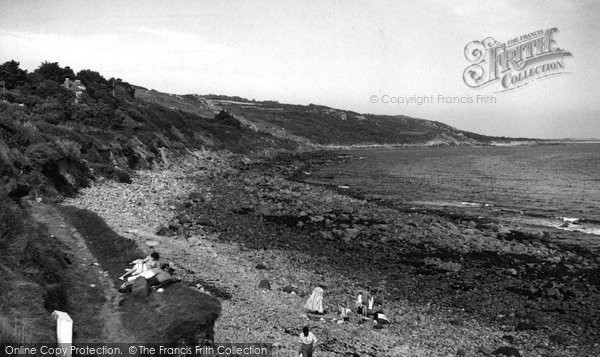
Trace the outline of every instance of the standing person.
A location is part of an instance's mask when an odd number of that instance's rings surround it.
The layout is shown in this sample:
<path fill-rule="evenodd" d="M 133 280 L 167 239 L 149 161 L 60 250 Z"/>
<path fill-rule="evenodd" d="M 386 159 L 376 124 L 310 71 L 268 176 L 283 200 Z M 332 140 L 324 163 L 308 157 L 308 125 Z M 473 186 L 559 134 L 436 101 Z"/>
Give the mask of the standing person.
<path fill-rule="evenodd" d="M 299 337 L 300 343 L 300 352 L 299 357 L 312 357 L 315 345 L 317 340 L 313 333 L 309 331 L 309 327 L 304 325 L 303 330 Z"/>
<path fill-rule="evenodd" d="M 355 303 L 359 320 L 358 324 L 362 324 L 362 322 L 366 319 L 367 313 L 367 307 L 364 303 L 364 299 L 363 292 L 361 291 L 360 290 Z M 366 291 L 364 294 L 366 295 Z"/>

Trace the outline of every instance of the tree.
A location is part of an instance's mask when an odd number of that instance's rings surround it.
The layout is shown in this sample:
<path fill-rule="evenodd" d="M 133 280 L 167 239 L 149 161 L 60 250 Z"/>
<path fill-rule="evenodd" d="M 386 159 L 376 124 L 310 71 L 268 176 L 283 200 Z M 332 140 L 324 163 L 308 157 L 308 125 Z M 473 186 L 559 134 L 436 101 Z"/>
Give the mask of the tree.
<path fill-rule="evenodd" d="M 80 79 L 84 85 L 88 85 L 92 83 L 107 84 L 108 84 L 108 81 L 101 75 L 98 72 L 87 69 L 86 69 L 79 71 L 77 74 L 77 79 Z"/>
<path fill-rule="evenodd" d="M 74 79 L 75 75 L 72 69 L 68 66 L 64 68 L 59 66 L 58 62 L 49 62 L 45 61 L 34 72 L 34 73 L 38 81 L 47 80 L 51 80 L 61 84 L 65 81 L 66 78 Z"/>
<path fill-rule="evenodd" d="M 13 60 L 3 63 L 0 67 L 0 80 L 5 82 L 6 89 L 10 90 L 21 86 L 26 83 L 27 77 L 27 72 L 19 68 L 20 63 Z"/>

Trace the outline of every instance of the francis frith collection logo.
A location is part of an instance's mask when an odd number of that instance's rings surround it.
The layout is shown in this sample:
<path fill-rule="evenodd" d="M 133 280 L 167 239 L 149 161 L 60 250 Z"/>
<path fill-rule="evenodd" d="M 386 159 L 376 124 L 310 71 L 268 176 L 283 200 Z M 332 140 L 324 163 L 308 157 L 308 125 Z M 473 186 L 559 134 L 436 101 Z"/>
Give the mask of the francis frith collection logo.
<path fill-rule="evenodd" d="M 500 88 L 497 92 L 512 90 L 531 83 L 538 79 L 559 74 L 567 73 L 565 68 L 564 57 L 571 56 L 571 53 L 557 46 L 554 36 L 558 31 L 556 27 L 543 30 L 539 30 L 516 37 L 502 43 L 490 37 L 480 41 L 472 41 L 465 46 L 464 53 L 467 60 L 472 63 L 463 71 L 463 78 L 466 85 L 473 88 L 477 88 L 487 85 L 499 84 Z"/>

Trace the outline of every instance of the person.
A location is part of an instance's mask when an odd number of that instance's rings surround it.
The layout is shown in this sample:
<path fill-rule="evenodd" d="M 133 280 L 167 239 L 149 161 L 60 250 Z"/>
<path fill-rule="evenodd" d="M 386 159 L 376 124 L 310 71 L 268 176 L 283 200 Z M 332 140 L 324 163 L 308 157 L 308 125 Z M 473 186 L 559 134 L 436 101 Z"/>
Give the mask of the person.
<path fill-rule="evenodd" d="M 368 304 L 367 308 L 368 314 L 372 314 L 373 312 L 375 299 L 374 296 L 371 295 L 368 299 Z"/>
<path fill-rule="evenodd" d="M 158 261 L 160 258 L 159 252 L 152 251 L 148 256 L 143 259 L 137 259 L 129 263 L 135 266 L 130 269 L 126 269 L 126 272 L 118 279 L 123 280 L 129 275 L 132 275 L 132 277 L 136 276 L 147 270 L 153 269 L 158 267 Z M 130 277 L 128 280 L 132 278 Z"/>
<path fill-rule="evenodd" d="M 313 291 L 311 295 L 303 307 L 307 309 L 311 312 L 322 314 L 324 313 L 323 305 L 322 300 L 323 302 L 323 295 L 324 291 L 322 287 L 318 285 Z"/>
<path fill-rule="evenodd" d="M 355 303 L 357 311 L 357 312 L 359 319 L 359 324 L 362 324 L 363 320 L 365 320 L 367 316 L 367 308 L 363 302 L 363 292 L 361 291 L 360 290 Z"/>
<path fill-rule="evenodd" d="M 299 357 L 312 357 L 315 345 L 317 340 L 313 333 L 310 331 L 308 326 L 304 326 L 302 332 L 299 337 L 300 343 L 300 348 Z"/>
<path fill-rule="evenodd" d="M 381 326 L 385 325 L 390 324 L 390 320 L 385 315 L 382 309 L 381 305 L 379 305 L 374 313 L 374 322 L 375 324 L 379 324 Z"/>
<path fill-rule="evenodd" d="M 161 292 L 165 290 L 163 288 L 173 283 L 179 282 L 181 280 L 175 278 L 171 275 L 174 270 L 168 263 L 164 263 L 166 264 L 162 264 L 160 268 L 153 268 L 145 271 L 135 276 L 130 277 L 119 287 L 118 291 L 124 293 L 131 292 L 131 288 L 137 278 L 142 277 L 146 280 L 147 285 L 153 288 L 157 291 Z"/>
<path fill-rule="evenodd" d="M 173 270 L 168 263 L 163 263 L 155 275 L 147 279 L 148 285 L 154 287 L 155 289 L 159 289 L 167 285 L 171 282 L 175 281 L 171 273 Z"/>
<path fill-rule="evenodd" d="M 340 304 L 338 309 L 340 318 L 344 321 L 349 321 L 349 317 L 351 310 L 344 305 L 342 304 Z"/>

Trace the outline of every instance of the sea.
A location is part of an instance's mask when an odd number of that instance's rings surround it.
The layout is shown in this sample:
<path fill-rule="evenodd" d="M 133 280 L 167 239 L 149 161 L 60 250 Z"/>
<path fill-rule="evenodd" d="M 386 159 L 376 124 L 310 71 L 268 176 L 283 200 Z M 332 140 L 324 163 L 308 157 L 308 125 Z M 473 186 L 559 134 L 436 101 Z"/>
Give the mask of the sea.
<path fill-rule="evenodd" d="M 370 199 L 382 200 L 399 208 L 410 210 L 433 210 L 482 217 L 487 217 L 502 221 L 590 234 L 590 238 L 600 240 L 600 143 L 564 143 L 551 145 L 488 146 L 474 147 L 412 147 L 345 150 L 338 153 L 340 158 L 350 157 L 336 164 L 320 167 L 309 173 L 306 181 L 321 184 L 333 185 L 342 190 L 350 190 Z"/>

